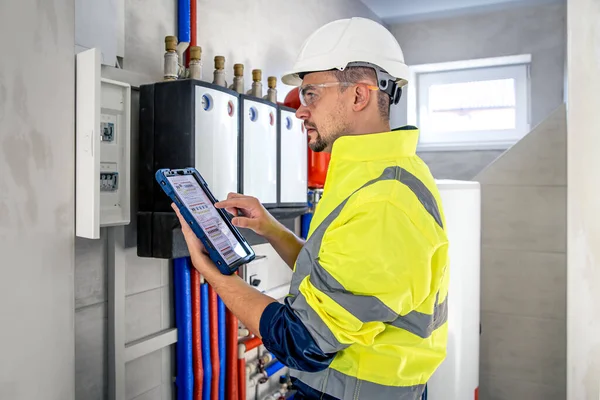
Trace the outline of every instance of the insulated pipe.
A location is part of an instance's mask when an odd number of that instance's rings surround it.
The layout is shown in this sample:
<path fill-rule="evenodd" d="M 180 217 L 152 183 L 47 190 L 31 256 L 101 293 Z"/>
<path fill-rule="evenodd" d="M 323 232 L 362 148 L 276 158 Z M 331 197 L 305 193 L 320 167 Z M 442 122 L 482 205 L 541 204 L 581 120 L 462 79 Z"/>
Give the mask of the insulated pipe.
<path fill-rule="evenodd" d="M 197 0 L 191 0 L 190 7 L 190 42 L 190 46 L 197 46 Z"/>
<path fill-rule="evenodd" d="M 197 0 L 191 0 L 190 5 L 190 43 L 188 47 L 185 52 L 185 64 L 186 68 L 190 68 L 191 54 L 191 50 L 190 50 L 192 46 L 197 46 Z"/>
<path fill-rule="evenodd" d="M 219 400 L 219 375 L 220 371 L 219 352 L 219 337 L 218 314 L 218 304 L 217 295 L 213 288 L 209 284 L 210 331 L 211 362 L 212 368 L 211 393 L 210 400 Z"/>
<path fill-rule="evenodd" d="M 193 392 L 193 400 L 202 400 L 203 379 L 202 356 L 202 343 L 201 339 L 202 335 L 201 330 L 201 292 L 200 273 L 194 268 L 192 268 L 191 275 L 192 310 L 193 356 L 194 385 Z"/>
<path fill-rule="evenodd" d="M 238 359 L 238 383 L 239 395 L 238 400 L 246 400 L 246 389 L 247 381 L 246 383 L 245 364 L 245 359 L 242 355 L 242 357 Z"/>
<path fill-rule="evenodd" d="M 279 361 L 275 360 L 275 362 L 274 362 L 265 368 L 265 373 L 267 377 L 271 377 L 282 369 L 286 366 Z"/>
<path fill-rule="evenodd" d="M 203 396 L 202 400 L 211 400 L 211 383 L 212 375 L 210 339 L 210 321 L 208 284 L 201 284 L 201 299 L 202 333 L 202 352 L 204 376 L 203 377 Z"/>
<path fill-rule="evenodd" d="M 173 261 L 174 273 L 176 323 L 178 335 L 178 339 L 176 348 L 177 358 L 177 375 L 176 380 L 178 400 L 193 400 L 193 390 L 194 384 L 192 350 L 192 318 L 191 295 L 191 264 L 188 258 L 178 258 Z"/>
<path fill-rule="evenodd" d="M 226 310 L 225 305 L 220 297 L 218 297 L 218 328 L 219 360 L 220 364 L 219 379 L 219 400 L 225 400 L 225 392 L 226 370 L 226 320 L 225 322 L 226 314 Z"/>
<path fill-rule="evenodd" d="M 178 0 L 178 36 L 179 42 L 183 42 L 190 43 L 190 11 L 191 7 L 190 0 Z M 193 0 L 194 2 L 197 0 Z"/>
<path fill-rule="evenodd" d="M 243 342 L 244 348 L 244 353 L 252 350 L 262 345 L 262 341 L 259 337 L 254 337 L 250 339 Z"/>
<path fill-rule="evenodd" d="M 227 338 L 226 336 L 227 344 L 226 354 L 227 364 L 226 378 L 227 396 L 228 400 L 238 400 L 238 319 L 228 310 L 226 310 Z"/>

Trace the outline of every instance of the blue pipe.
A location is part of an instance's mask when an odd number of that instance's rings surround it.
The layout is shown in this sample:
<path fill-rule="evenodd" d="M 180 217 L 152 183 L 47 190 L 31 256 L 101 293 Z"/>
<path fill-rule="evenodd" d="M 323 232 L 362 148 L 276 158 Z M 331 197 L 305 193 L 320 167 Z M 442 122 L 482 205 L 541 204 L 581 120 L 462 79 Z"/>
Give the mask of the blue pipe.
<path fill-rule="evenodd" d="M 191 278 L 190 263 L 188 258 L 179 258 L 174 260 L 174 281 L 176 324 L 178 335 L 178 339 L 176 348 L 177 358 L 177 373 L 176 380 L 178 400 L 193 400 L 193 389 L 194 383 L 192 353 L 192 321 L 191 298 Z"/>
<path fill-rule="evenodd" d="M 269 377 L 270 377 L 278 372 L 286 366 L 279 361 L 275 360 L 273 360 L 275 361 L 265 368 L 265 372 L 268 378 Z"/>
<path fill-rule="evenodd" d="M 201 326 L 202 334 L 201 338 L 202 348 L 203 370 L 204 374 L 203 381 L 203 400 L 211 400 L 211 394 L 212 368 L 210 345 L 210 328 L 209 305 L 208 284 L 201 284 Z"/>
<path fill-rule="evenodd" d="M 226 369 L 226 362 L 227 364 L 226 355 L 226 311 L 225 304 L 219 296 L 218 301 L 218 319 L 219 335 L 218 339 L 219 347 L 220 372 L 219 379 L 219 400 L 225 400 Z"/>
<path fill-rule="evenodd" d="M 191 9 L 190 0 L 178 0 L 178 41 L 190 43 L 191 32 L 190 34 L 191 20 Z"/>
<path fill-rule="evenodd" d="M 427 400 L 428 396 L 427 389 L 427 385 L 425 385 L 425 387 L 421 400 Z"/>

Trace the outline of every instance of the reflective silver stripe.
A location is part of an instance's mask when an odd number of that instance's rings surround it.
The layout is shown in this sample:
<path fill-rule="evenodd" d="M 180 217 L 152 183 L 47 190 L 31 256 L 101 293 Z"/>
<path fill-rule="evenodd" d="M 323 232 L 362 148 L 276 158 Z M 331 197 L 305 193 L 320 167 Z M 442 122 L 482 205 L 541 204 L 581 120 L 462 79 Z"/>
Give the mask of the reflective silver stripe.
<path fill-rule="evenodd" d="M 408 331 L 424 339 L 430 337 L 433 332 L 442 326 L 447 322 L 448 314 L 448 296 L 441 304 L 436 304 L 433 315 L 422 313 L 417 311 L 413 311 L 404 316 L 400 316 L 389 325 Z"/>
<path fill-rule="evenodd" d="M 419 385 L 404 387 L 381 385 L 346 375 L 336 370 L 330 368 L 322 372 L 312 373 L 291 370 L 291 376 L 295 377 L 305 384 L 322 393 L 325 393 L 341 400 L 372 400 L 376 399 L 405 400 L 419 400 L 421 397 L 426 385 Z"/>
<path fill-rule="evenodd" d="M 304 296 L 300 294 L 291 301 L 291 307 L 299 317 L 323 353 L 330 354 L 340 351 L 348 347 L 348 345 L 340 343 L 335 337 L 331 331 L 314 310 L 307 302 Z"/>
<path fill-rule="evenodd" d="M 409 187 L 417 197 L 417 198 L 428 212 L 434 219 L 438 225 L 442 228 L 444 227 L 438 207 L 434 197 L 428 188 L 416 177 L 409 172 L 399 167 L 395 167 L 401 170 L 400 178 L 399 181 Z"/>
<path fill-rule="evenodd" d="M 310 275 L 310 281 L 313 286 L 322 292 L 326 293 L 331 299 L 341 306 L 358 319 L 364 322 L 378 321 L 385 322 L 390 322 L 398 319 L 398 314 L 375 296 L 365 295 L 357 295 L 347 290 L 326 270 L 321 266 L 318 260 L 314 260 L 312 271 Z"/>
<path fill-rule="evenodd" d="M 334 301 L 355 317 L 363 322 L 379 321 L 389 323 L 393 326 L 403 329 L 425 339 L 446 322 L 448 314 L 447 298 L 440 304 L 435 304 L 433 314 L 427 314 L 416 311 L 412 311 L 404 316 L 399 315 L 378 298 L 373 296 L 355 294 L 347 290 L 326 270 L 320 264 L 318 260 L 313 260 L 310 282 L 317 289 L 326 294 Z"/>

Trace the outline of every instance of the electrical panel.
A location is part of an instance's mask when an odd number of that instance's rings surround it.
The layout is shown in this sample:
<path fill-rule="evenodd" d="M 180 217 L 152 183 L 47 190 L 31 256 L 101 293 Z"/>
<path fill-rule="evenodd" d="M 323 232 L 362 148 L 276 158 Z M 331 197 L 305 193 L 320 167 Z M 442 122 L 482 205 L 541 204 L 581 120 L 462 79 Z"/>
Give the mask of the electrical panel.
<path fill-rule="evenodd" d="M 279 105 L 278 110 L 278 207 L 307 207 L 307 201 L 308 173 L 307 160 L 308 145 L 307 136 L 302 120 L 296 118 L 294 109 Z"/>
<path fill-rule="evenodd" d="M 238 92 L 210 83 L 192 79 L 172 80 L 140 86 L 140 118 L 138 188 L 139 207 L 137 217 L 138 228 L 137 243 L 138 257 L 176 258 L 188 255 L 187 247 L 181 235 L 177 218 L 170 205 L 171 201 L 156 184 L 155 173 L 159 168 L 180 168 L 195 167 L 205 179 L 211 191 L 217 199 L 225 199 L 228 192 L 239 192 L 239 111 Z"/>
<path fill-rule="evenodd" d="M 100 236 L 100 227 L 130 224 L 130 155 L 131 89 L 129 84 L 108 79 L 101 77 L 101 55 L 99 49 L 94 48 L 77 54 L 76 93 L 76 236 L 97 240 Z"/>
<path fill-rule="evenodd" d="M 256 197 L 267 207 L 277 206 L 277 109 L 276 105 L 266 100 L 246 95 L 240 95 L 241 110 L 240 127 L 240 143 L 241 161 L 240 190 L 243 194 Z"/>

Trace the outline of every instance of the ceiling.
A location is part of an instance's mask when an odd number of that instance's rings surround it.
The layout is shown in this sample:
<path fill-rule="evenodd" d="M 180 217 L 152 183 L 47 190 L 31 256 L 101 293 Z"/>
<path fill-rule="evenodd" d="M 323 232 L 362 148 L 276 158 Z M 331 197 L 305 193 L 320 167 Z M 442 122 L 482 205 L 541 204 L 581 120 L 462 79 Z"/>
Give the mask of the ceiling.
<path fill-rule="evenodd" d="M 522 5 L 552 3 L 560 2 L 565 0 L 360 0 L 386 23 L 394 23 L 445 15 L 450 16 L 465 14 L 486 9 L 502 9 Z"/>

